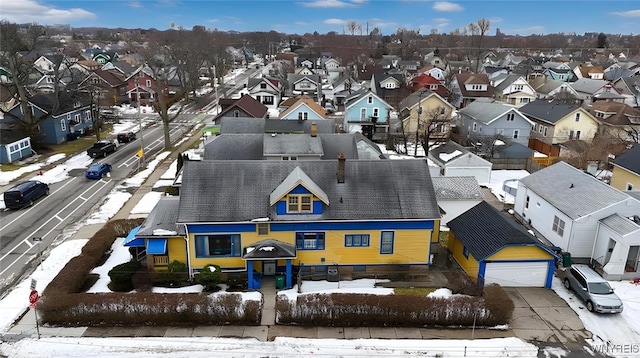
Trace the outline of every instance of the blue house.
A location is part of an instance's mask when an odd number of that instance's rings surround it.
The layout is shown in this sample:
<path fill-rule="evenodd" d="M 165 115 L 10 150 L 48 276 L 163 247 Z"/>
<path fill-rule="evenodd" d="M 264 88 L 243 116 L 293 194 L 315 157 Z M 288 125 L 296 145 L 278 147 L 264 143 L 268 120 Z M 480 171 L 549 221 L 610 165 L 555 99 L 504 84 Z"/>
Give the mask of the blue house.
<path fill-rule="evenodd" d="M 39 94 L 30 98 L 29 103 L 33 116 L 34 120 L 39 122 L 40 141 L 45 144 L 60 144 L 68 140 L 73 136 L 84 134 L 92 128 L 93 120 L 90 96 L 80 93 L 74 94 L 64 93 L 60 94 L 59 105 L 55 105 L 56 101 L 55 94 Z M 18 130 L 16 122 L 23 119 L 22 107 L 18 104 L 8 111 L 2 121 L 3 128 Z"/>
<path fill-rule="evenodd" d="M 355 132 L 361 132 L 370 139 L 377 137 L 384 140 L 389 129 L 389 121 L 391 112 L 393 107 L 373 92 L 364 92 L 346 100 L 343 123 L 343 131 L 348 133 Z"/>
<path fill-rule="evenodd" d="M 22 135 L 10 130 L 2 130 L 0 133 L 0 163 L 10 163 L 30 156 L 33 154 L 31 146 L 30 137 Z"/>
<path fill-rule="evenodd" d="M 302 95 L 298 97 L 290 99 L 292 103 L 280 113 L 279 118 L 281 120 L 296 120 L 300 121 L 311 120 L 327 120 L 326 110 L 318 104 L 310 97 L 306 95 Z"/>

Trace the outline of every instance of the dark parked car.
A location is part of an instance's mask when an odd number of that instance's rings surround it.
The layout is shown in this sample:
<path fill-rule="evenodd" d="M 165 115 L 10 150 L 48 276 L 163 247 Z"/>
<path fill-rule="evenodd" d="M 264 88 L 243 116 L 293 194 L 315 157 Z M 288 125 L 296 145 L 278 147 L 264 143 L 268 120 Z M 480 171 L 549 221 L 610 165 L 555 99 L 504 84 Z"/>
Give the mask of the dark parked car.
<path fill-rule="evenodd" d="M 18 209 L 27 206 L 33 205 L 34 201 L 49 194 L 49 186 L 46 184 L 36 180 L 20 182 L 4 192 L 4 200 L 6 208 L 11 209 Z"/>
<path fill-rule="evenodd" d="M 85 177 L 89 179 L 100 179 L 104 177 L 105 175 L 111 171 L 111 165 L 106 163 L 101 163 L 97 162 L 90 165 L 86 172 Z"/>
<path fill-rule="evenodd" d="M 109 141 L 99 141 L 95 142 L 93 146 L 86 151 L 88 155 L 93 158 L 102 157 L 106 157 L 109 153 L 113 153 L 117 150 L 115 144 Z"/>
<path fill-rule="evenodd" d="M 119 143 L 126 143 L 137 140 L 136 139 L 136 134 L 133 132 L 128 132 L 124 133 L 121 133 L 117 134 L 117 139 Z"/>

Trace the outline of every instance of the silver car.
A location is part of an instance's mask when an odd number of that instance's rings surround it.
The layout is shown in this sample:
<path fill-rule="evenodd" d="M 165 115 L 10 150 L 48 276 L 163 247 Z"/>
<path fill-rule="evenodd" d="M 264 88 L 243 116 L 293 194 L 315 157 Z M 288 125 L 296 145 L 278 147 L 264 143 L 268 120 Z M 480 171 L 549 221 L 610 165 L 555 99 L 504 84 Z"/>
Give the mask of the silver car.
<path fill-rule="evenodd" d="M 623 304 L 619 297 L 615 294 L 613 289 L 606 280 L 605 280 L 596 272 L 587 265 L 576 264 L 571 266 L 569 269 L 565 271 L 564 285 L 567 289 L 573 290 L 586 304 L 586 308 L 591 312 L 606 313 L 619 313 L 623 311 Z"/>

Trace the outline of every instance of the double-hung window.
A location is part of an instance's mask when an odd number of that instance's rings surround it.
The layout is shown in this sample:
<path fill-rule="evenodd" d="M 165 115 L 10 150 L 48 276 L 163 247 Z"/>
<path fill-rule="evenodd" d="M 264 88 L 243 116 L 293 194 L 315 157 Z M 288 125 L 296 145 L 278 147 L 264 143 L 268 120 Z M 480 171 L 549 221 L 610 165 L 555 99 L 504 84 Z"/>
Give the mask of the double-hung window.
<path fill-rule="evenodd" d="M 289 195 L 287 198 L 287 213 L 312 213 L 312 195 Z"/>
<path fill-rule="evenodd" d="M 368 247 L 369 245 L 370 240 L 370 236 L 367 234 L 347 234 L 349 235 L 345 235 L 345 247 Z"/>
<path fill-rule="evenodd" d="M 394 232 L 392 231 L 384 231 L 381 234 L 380 254 L 391 254 L 393 253 L 394 245 Z"/>
<path fill-rule="evenodd" d="M 296 232 L 296 249 L 301 250 L 325 250 L 325 232 Z"/>
<path fill-rule="evenodd" d="M 553 220 L 552 230 L 562 237 L 564 232 L 565 222 L 558 217 L 556 216 L 554 216 L 554 222 Z"/>

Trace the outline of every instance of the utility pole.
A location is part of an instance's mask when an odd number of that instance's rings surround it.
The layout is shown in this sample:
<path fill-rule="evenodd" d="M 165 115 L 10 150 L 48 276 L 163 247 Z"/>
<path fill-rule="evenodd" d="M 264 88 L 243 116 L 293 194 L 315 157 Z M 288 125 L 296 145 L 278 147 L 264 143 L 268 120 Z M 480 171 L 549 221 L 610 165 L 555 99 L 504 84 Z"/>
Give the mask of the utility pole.
<path fill-rule="evenodd" d="M 139 80 L 138 78 L 135 78 L 134 81 L 136 88 L 136 96 L 137 110 L 137 114 L 139 125 L 139 131 L 141 143 L 141 148 L 139 152 L 138 153 L 139 159 L 140 157 L 139 165 L 139 169 L 142 169 L 141 168 L 144 163 L 144 151 L 143 130 L 140 103 Z"/>
<path fill-rule="evenodd" d="M 419 131 L 422 109 L 421 101 L 424 91 L 419 92 L 418 111 L 418 116 L 416 126 L 416 130 L 414 148 L 414 156 L 418 157 L 417 156 L 418 143 Z"/>

